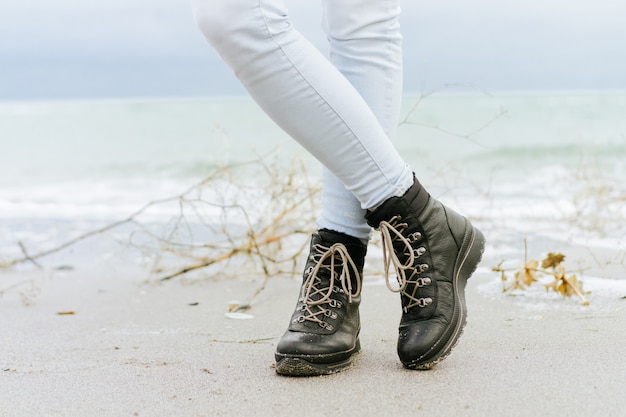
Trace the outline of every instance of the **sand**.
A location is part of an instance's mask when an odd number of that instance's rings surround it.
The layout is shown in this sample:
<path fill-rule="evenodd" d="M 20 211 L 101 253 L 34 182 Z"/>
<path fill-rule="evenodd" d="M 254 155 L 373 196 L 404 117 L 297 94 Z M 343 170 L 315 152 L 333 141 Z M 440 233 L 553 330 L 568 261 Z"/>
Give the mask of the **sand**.
<path fill-rule="evenodd" d="M 490 291 L 495 277 L 486 264 L 478 270 L 467 287 L 468 325 L 455 352 L 431 371 L 411 371 L 403 369 L 394 353 L 400 300 L 383 285 L 370 283 L 363 289 L 361 351 L 351 369 L 332 376 L 305 378 L 278 377 L 273 368 L 273 348 L 288 323 L 299 284 L 289 277 L 274 277 L 255 301 L 249 319 L 232 319 L 224 316 L 230 301 L 245 299 L 261 282 L 260 276 L 194 281 L 146 282 L 146 271 L 130 266 L 101 265 L 67 271 L 42 271 L 28 268 L 0 272 L 1 289 L 19 282 L 34 282 L 5 292 L 0 299 L 0 415 L 9 417 L 32 416 L 360 416 L 596 416 L 609 417 L 626 416 L 626 301 L 622 295 L 590 297 L 591 306 L 583 308 L 575 298 L 535 302 Z"/>

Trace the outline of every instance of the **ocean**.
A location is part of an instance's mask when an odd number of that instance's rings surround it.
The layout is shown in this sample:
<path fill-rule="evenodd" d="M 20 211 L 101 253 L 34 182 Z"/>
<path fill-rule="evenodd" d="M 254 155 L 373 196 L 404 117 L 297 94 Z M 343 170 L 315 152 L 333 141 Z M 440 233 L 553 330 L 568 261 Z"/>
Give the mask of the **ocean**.
<path fill-rule="evenodd" d="M 0 262 L 48 250 L 80 235 L 128 218 L 148 203 L 174 198 L 151 206 L 131 221 L 107 231 L 107 251 L 113 245 L 141 247 L 132 260 L 153 259 L 168 237 L 187 245 L 201 247 L 210 254 L 229 233 L 245 235 L 272 214 L 282 191 L 271 185 L 273 177 L 280 177 L 280 187 L 295 187 L 289 198 L 298 199 L 298 183 L 309 191 L 318 185 L 320 167 L 299 146 L 276 127 L 249 98 L 210 98 L 197 99 L 0 102 Z M 525 240 L 529 257 L 576 247 L 577 258 L 571 263 L 588 269 L 590 277 L 624 279 L 626 270 L 626 183 L 626 91 L 572 92 L 455 93 L 447 91 L 405 98 L 396 146 L 434 196 L 470 217 L 487 235 L 486 268 L 500 260 L 523 261 Z M 69 249 L 37 260 L 42 265 L 78 264 L 80 242 Z M 306 215 L 292 213 L 287 227 L 310 231 L 318 207 L 314 201 L 304 209 Z M 193 187 L 216 172 L 223 173 L 200 192 Z M 213 225 L 198 232 L 189 232 L 202 222 Z M 180 195 L 190 189 L 183 200 L 188 204 L 184 217 Z M 237 207 L 238 214 L 226 214 L 224 206 Z M 17 268 L 32 267 L 28 261 Z M 188 232 L 182 233 L 181 221 Z"/>

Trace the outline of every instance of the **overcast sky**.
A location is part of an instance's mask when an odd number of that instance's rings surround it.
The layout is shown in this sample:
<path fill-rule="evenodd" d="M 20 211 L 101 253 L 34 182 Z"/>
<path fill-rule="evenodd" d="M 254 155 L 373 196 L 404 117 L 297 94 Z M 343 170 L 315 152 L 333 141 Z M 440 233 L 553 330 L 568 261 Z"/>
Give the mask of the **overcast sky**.
<path fill-rule="evenodd" d="M 109 0 L 103 3 L 84 0 L 0 0 L 0 99 L 47 99 L 121 97 L 171 97 L 244 94 L 238 82 L 202 38 L 193 21 L 189 0 Z M 537 90 L 626 89 L 626 0 L 404 0 L 402 21 L 405 56 L 405 92 L 423 92 L 448 84 L 465 84 L 492 91 L 509 90 Z M 288 0 L 296 26 L 325 52 L 325 39 L 319 28 L 320 5 L 317 0 Z"/>

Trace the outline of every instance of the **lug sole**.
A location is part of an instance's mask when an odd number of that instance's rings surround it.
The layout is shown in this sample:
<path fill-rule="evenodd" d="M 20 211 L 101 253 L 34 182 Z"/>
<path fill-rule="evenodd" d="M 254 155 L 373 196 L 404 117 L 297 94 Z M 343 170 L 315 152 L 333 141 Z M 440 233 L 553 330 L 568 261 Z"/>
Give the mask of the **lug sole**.
<path fill-rule="evenodd" d="M 327 363 L 320 363 L 324 356 L 318 356 L 311 358 L 304 356 L 288 356 L 286 355 L 281 358 L 276 360 L 275 369 L 278 374 L 286 376 L 314 376 L 329 375 L 343 371 L 352 366 L 354 356 L 360 352 L 360 341 L 357 339 L 355 347 L 349 353 L 348 358 L 337 362 Z"/>

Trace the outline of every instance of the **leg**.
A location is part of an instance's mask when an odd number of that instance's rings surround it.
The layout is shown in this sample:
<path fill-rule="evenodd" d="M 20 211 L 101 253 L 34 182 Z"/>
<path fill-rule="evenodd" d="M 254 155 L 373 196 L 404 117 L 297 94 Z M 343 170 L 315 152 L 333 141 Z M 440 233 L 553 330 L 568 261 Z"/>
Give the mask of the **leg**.
<path fill-rule="evenodd" d="M 398 20 L 399 14 L 399 0 L 323 0 L 324 20 L 324 28 L 329 41 L 331 61 L 356 89 L 371 109 L 388 137 L 394 139 L 398 122 L 402 90 L 402 54 Z M 358 200 L 328 168 L 323 168 L 322 185 L 322 208 L 317 227 L 336 230 L 366 241 L 369 237 L 371 229 L 364 219 L 365 211 Z"/>
<path fill-rule="evenodd" d="M 324 0 L 324 19 L 331 50 L 331 61 L 358 91 L 376 116 L 387 136 L 395 135 L 401 95 L 401 55 L 397 0 L 383 1 L 375 0 Z M 320 316 L 324 318 L 318 325 L 331 327 L 338 322 L 332 315 L 340 312 L 332 311 L 330 315 L 301 298 L 292 319 L 297 322 L 302 317 L 307 317 L 308 328 L 303 324 L 292 324 L 281 340 L 277 348 L 277 372 L 292 375 L 332 373 L 350 365 L 352 355 L 360 349 L 358 338 L 360 327 L 358 310 L 360 295 L 339 289 L 336 301 L 344 303 L 348 313 L 336 333 L 319 335 L 320 330 L 314 325 Z M 355 197 L 328 168 L 324 168 L 322 188 L 322 211 L 318 224 L 320 232 L 313 237 L 307 269 L 320 265 L 315 258 L 321 259 L 324 253 L 319 251 L 341 243 L 351 253 L 357 267 L 356 276 L 361 275 L 365 254 L 365 247 L 350 239 L 355 236 L 365 242 L 369 237 L 371 230 L 364 217 L 366 212 Z M 305 274 L 305 288 L 310 287 L 314 274 Z M 322 274 L 332 274 L 331 268 L 317 270 Z M 351 237 L 344 237 L 329 230 L 339 231 Z M 361 10 L 357 17 L 353 10 Z M 313 301 L 319 300 L 319 294 Z"/>
<path fill-rule="evenodd" d="M 295 30 L 291 23 L 284 0 L 195 0 L 194 4 L 197 21 L 205 36 L 232 69 L 252 96 L 270 117 L 330 170 L 360 202 L 362 208 L 372 208 L 390 197 L 402 195 L 413 182 L 411 171 L 394 148 L 381 125 L 364 99 L 340 71 Z"/>
<path fill-rule="evenodd" d="M 284 0 L 195 0 L 195 11 L 198 22 L 206 37 L 235 72 L 252 96 L 277 123 L 322 162 L 329 169 L 323 177 L 338 186 L 324 194 L 345 210 L 347 230 L 359 238 L 328 230 L 321 230 L 313 236 L 300 296 L 289 328 L 276 348 L 277 372 L 290 375 L 311 375 L 335 372 L 349 365 L 353 354 L 359 351 L 358 335 L 360 327 L 358 311 L 362 270 L 366 249 L 362 239 L 369 237 L 370 229 L 364 220 L 364 209 L 378 204 L 392 196 L 402 195 L 412 182 L 412 173 L 391 145 L 387 133 L 366 102 L 348 79 L 293 28 L 289 20 Z M 362 49 L 366 43 L 349 43 L 349 39 L 342 39 L 337 20 L 329 19 L 329 36 L 335 49 L 334 57 L 341 58 Z M 354 77 L 354 82 L 367 93 L 362 77 L 354 76 L 356 63 L 338 59 L 340 68 Z M 371 32 L 379 18 L 366 13 L 362 24 L 352 23 Z M 394 111 L 387 109 L 380 118 L 387 120 L 388 130 L 392 130 L 389 114 Z M 354 11 L 353 6 L 346 3 L 340 8 L 345 16 Z M 380 98 L 374 94 L 364 94 L 374 103 Z M 388 84 L 370 91 L 384 92 Z M 336 213 L 321 218 L 334 219 L 338 217 Z M 380 16 L 382 11 L 377 8 L 374 14 Z M 387 42 L 382 36 L 379 47 Z"/>
<path fill-rule="evenodd" d="M 464 290 L 467 280 L 479 262 L 484 245 L 484 237 L 470 222 L 429 196 L 417 181 L 404 196 L 391 198 L 377 210 L 368 212 L 367 217 L 371 225 L 380 229 L 383 234 L 383 243 L 391 246 L 387 255 L 389 262 L 393 259 L 399 281 L 403 313 L 399 331 L 398 353 L 405 366 L 416 369 L 428 369 L 446 357 L 458 341 L 466 320 Z M 401 96 L 401 39 L 398 28 L 399 0 L 324 0 L 325 22 L 331 48 L 331 60 L 359 91 L 375 114 L 389 137 L 395 136 Z M 329 198 L 331 209 L 340 206 L 339 202 Z M 325 187 L 331 190 L 339 189 L 341 184 L 330 186 Z M 360 214 L 354 211 L 355 219 Z M 322 221 L 325 212 L 322 207 Z"/>
<path fill-rule="evenodd" d="M 273 119 L 331 171 L 367 212 L 368 224 L 380 229 L 389 251 L 387 268 L 392 262 L 397 269 L 403 308 L 398 351 L 404 366 L 417 369 L 428 368 L 447 356 L 458 339 L 465 323 L 464 286 L 480 259 L 485 238 L 468 221 L 429 196 L 393 147 L 383 126 L 365 100 L 346 77 L 329 62 L 292 27 L 283 0 L 195 0 L 196 17 L 206 37 L 233 69 L 252 96 Z M 278 371 L 294 375 L 330 373 L 349 365 L 351 355 L 358 351 L 360 284 L 365 245 L 359 239 L 336 232 L 322 231 L 313 238 L 300 298 L 290 326 L 277 348 Z M 347 20 L 345 41 L 349 42 L 358 27 L 372 27 Z M 329 36 L 339 38 L 343 31 L 333 32 L 329 15 Z M 375 52 L 370 62 L 381 62 Z M 349 15 L 360 16 L 361 9 Z M 334 5 L 328 1 L 327 12 Z M 354 75 L 357 86 L 359 75 Z"/>

